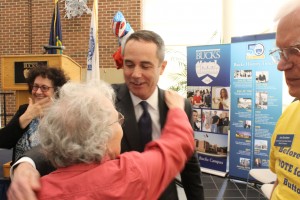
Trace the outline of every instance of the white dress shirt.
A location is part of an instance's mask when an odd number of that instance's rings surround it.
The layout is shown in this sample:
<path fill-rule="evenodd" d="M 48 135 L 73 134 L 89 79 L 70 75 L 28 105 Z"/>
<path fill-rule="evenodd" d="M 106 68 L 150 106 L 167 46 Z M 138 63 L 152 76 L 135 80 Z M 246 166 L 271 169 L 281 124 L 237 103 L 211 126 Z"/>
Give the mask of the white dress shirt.
<path fill-rule="evenodd" d="M 161 130 L 160 119 L 158 101 L 158 89 L 157 86 L 155 90 L 152 94 L 148 99 L 144 100 L 145 101 L 148 103 L 148 111 L 151 117 L 152 123 L 152 140 L 158 139 L 160 136 Z M 136 96 L 130 92 L 131 97 L 133 104 L 135 112 L 136 119 L 137 123 L 138 121 L 141 116 L 143 112 L 143 110 L 141 106 L 138 104 L 143 100 Z"/>

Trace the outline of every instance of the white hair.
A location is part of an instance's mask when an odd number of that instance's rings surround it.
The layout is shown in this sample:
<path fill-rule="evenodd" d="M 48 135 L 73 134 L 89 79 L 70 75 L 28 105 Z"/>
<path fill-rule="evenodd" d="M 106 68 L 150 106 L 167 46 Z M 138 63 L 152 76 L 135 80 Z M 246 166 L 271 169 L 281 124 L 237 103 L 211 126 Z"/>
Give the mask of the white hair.
<path fill-rule="evenodd" d="M 91 81 L 87 83 L 66 83 L 59 91 L 59 98 L 55 99 L 54 100 L 53 104 L 42 119 L 39 125 L 38 130 L 40 137 L 42 147 L 47 157 L 55 167 L 63 167 L 78 163 L 83 163 L 100 162 L 107 152 L 107 143 L 112 136 L 112 131 L 109 125 L 112 112 L 103 102 L 108 99 L 114 104 L 115 95 L 113 90 L 110 85 L 102 81 Z"/>

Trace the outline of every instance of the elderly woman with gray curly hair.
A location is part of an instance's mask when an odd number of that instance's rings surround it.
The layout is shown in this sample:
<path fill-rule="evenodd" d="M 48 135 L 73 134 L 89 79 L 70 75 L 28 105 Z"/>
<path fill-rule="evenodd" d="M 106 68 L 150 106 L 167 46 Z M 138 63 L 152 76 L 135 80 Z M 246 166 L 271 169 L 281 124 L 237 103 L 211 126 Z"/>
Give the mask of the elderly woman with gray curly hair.
<path fill-rule="evenodd" d="M 169 91 L 165 92 L 166 103 L 169 108 L 167 124 L 163 130 L 161 138 L 147 144 L 146 149 L 143 153 L 135 152 L 129 152 L 120 155 L 120 146 L 123 133 L 121 126 L 125 117 L 114 108 L 114 93 L 111 87 L 102 81 L 92 82 L 85 84 L 67 83 L 60 89 L 60 99 L 55 99 L 53 104 L 41 121 L 38 130 L 43 133 L 40 138 L 43 151 L 57 170 L 41 178 L 42 189 L 37 193 L 39 199 L 120 199 L 150 200 L 159 198 L 160 194 L 174 177 L 183 169 L 185 163 L 192 154 L 194 149 L 193 130 L 184 111 L 184 99 L 175 92 Z"/>

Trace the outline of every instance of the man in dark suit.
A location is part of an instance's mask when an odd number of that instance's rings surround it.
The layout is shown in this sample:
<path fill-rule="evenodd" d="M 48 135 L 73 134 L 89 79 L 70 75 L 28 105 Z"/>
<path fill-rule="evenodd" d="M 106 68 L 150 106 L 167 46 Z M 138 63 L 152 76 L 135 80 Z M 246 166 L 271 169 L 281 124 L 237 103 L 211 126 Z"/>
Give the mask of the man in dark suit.
<path fill-rule="evenodd" d="M 142 132 L 139 128 L 138 123 L 143 111 L 139 103 L 142 101 L 146 101 L 148 105 L 148 109 L 152 120 L 152 139 L 160 138 L 160 133 L 164 126 L 168 109 L 164 100 L 164 91 L 158 88 L 157 84 L 160 76 L 168 63 L 164 60 L 165 52 L 164 42 L 159 35 L 151 31 L 141 30 L 130 35 L 125 44 L 123 52 L 123 71 L 125 84 L 113 85 L 117 95 L 116 104 L 117 109 L 125 116 L 125 121 L 123 129 L 122 147 L 122 152 L 135 150 L 140 152 L 144 150 L 142 139 Z M 204 199 L 203 187 L 201 182 L 201 178 L 199 162 L 195 153 L 188 162 L 181 174 L 181 179 L 186 195 L 189 200 Z M 160 199 L 171 200 L 178 198 L 175 182 L 173 181 L 161 196 Z M 185 110 L 192 124 L 192 112 L 191 105 L 187 99 L 185 102 Z"/>
<path fill-rule="evenodd" d="M 134 110 L 134 106 L 128 88 L 124 83 L 119 85 L 113 85 L 114 88 L 117 94 L 116 105 L 117 109 L 125 116 L 125 121 L 123 127 L 123 135 L 121 148 L 123 152 L 135 150 L 136 151 L 143 152 L 143 147 L 141 142 L 139 142 L 141 139 L 141 135 L 139 131 Z M 200 173 L 199 162 L 195 154 L 187 163 L 184 169 L 181 174 L 181 180 L 188 200 L 197 199 L 204 199 L 204 194 L 203 187 L 201 181 Z M 158 88 L 158 93 L 159 123 L 163 129 L 165 122 L 168 109 L 165 103 L 164 98 L 164 91 Z M 161 196 L 160 199 L 163 200 L 169 200 L 178 199 L 175 181 L 173 181 Z M 191 114 L 191 108 L 190 104 L 186 99 L 185 104 L 185 109 L 189 117 Z"/>
<path fill-rule="evenodd" d="M 121 144 L 121 149 L 122 153 L 128 151 L 137 151 L 142 152 L 144 149 L 141 132 L 143 128 L 139 128 L 139 119 L 143 113 L 143 109 L 140 105 L 140 101 L 147 101 L 148 109 L 151 119 L 151 139 L 154 140 L 160 137 L 161 130 L 164 126 L 168 109 L 164 99 L 164 91 L 158 88 L 157 84 L 160 75 L 162 74 L 167 63 L 164 59 L 164 43 L 161 37 L 155 33 L 150 31 L 138 31 L 129 36 L 124 48 L 123 57 L 123 68 L 125 84 L 113 85 L 117 95 L 116 104 L 117 109 L 125 116 L 125 120 L 123 128 L 123 136 Z M 201 175 L 199 162 L 195 153 L 187 163 L 181 174 L 181 180 L 188 200 L 199 200 L 204 199 L 204 193 L 201 181 Z M 34 160 L 35 164 L 41 175 L 48 173 L 52 169 L 45 165 L 45 162 L 41 162 L 42 158 L 36 159 L 38 151 L 29 151 L 26 155 Z M 166 189 L 160 197 L 161 200 L 177 200 L 178 198 L 175 180 Z M 191 122 L 192 112 L 191 105 L 186 99 L 185 106 L 185 110 Z M 14 193 L 22 184 L 15 183 L 14 178 L 10 190 L 10 194 Z M 15 176 L 19 181 L 19 171 L 23 164 L 20 165 L 15 172 Z"/>

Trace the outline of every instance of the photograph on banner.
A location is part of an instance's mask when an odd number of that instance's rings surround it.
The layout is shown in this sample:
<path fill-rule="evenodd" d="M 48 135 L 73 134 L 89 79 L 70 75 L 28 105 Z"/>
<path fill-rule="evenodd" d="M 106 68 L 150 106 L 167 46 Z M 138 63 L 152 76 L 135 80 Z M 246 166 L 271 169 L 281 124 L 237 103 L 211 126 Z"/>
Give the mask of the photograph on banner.
<path fill-rule="evenodd" d="M 248 131 L 252 131 L 250 130 L 252 126 L 252 121 L 249 119 L 241 119 L 231 124 L 236 128 L 236 130 Z"/>
<path fill-rule="evenodd" d="M 201 129 L 201 110 L 199 109 L 193 109 L 193 127 L 194 131 L 200 131 Z"/>
<path fill-rule="evenodd" d="M 258 167 L 268 168 L 269 166 L 269 144 L 268 146 L 269 141 L 268 140 L 254 139 L 254 149 L 253 158 L 253 167 L 257 168 Z M 258 164 L 259 162 L 259 166 Z"/>
<path fill-rule="evenodd" d="M 246 129 L 250 129 L 251 127 L 251 120 L 245 120 L 244 123 L 244 128 Z"/>
<path fill-rule="evenodd" d="M 235 69 L 233 78 L 236 79 L 252 79 L 252 70 L 236 70 Z"/>
<path fill-rule="evenodd" d="M 230 119 L 229 116 L 229 111 L 215 110 L 211 110 L 203 109 L 202 112 L 202 131 L 216 133 L 224 134 L 228 134 L 229 130 Z"/>
<path fill-rule="evenodd" d="M 254 158 L 253 166 L 254 168 L 258 168 L 262 167 L 262 161 L 260 157 L 255 157 L 257 158 Z"/>
<path fill-rule="evenodd" d="M 267 71 L 256 71 L 256 83 L 267 83 L 269 79 L 269 72 Z"/>
<path fill-rule="evenodd" d="M 263 140 L 255 139 L 254 142 L 254 149 L 257 150 L 268 150 L 268 142 L 267 140 Z"/>
<path fill-rule="evenodd" d="M 211 106 L 211 87 L 209 86 L 187 86 L 187 98 L 190 100 L 193 107 L 194 108 L 210 108 Z"/>
<path fill-rule="evenodd" d="M 254 153 L 253 161 L 252 164 L 252 168 L 268 168 L 269 166 L 269 157 L 268 155 L 264 155 L 256 154 Z"/>
<path fill-rule="evenodd" d="M 197 152 L 200 153 L 221 157 L 226 157 L 227 153 L 227 137 L 218 137 L 218 135 L 211 133 L 197 133 L 197 135 L 195 135 L 196 149 Z"/>
<path fill-rule="evenodd" d="M 240 157 L 239 160 L 239 164 L 238 168 L 249 169 L 250 169 L 250 159 L 248 158 Z"/>
<path fill-rule="evenodd" d="M 246 98 L 240 97 L 239 99 L 238 97 L 237 103 L 238 101 L 237 106 L 237 108 L 244 109 L 251 109 L 252 107 L 252 98 Z"/>
<path fill-rule="evenodd" d="M 262 167 L 267 168 L 269 167 L 269 159 L 268 158 L 270 157 L 266 157 L 266 159 L 262 159 Z"/>
<path fill-rule="evenodd" d="M 203 124 L 202 129 L 202 131 L 207 132 L 211 132 L 211 124 L 210 120 L 205 120 L 207 121 Z"/>
<path fill-rule="evenodd" d="M 214 111 L 210 110 L 203 109 L 202 112 L 202 131 L 207 132 L 213 132 L 211 131 L 212 117 L 212 112 Z"/>
<path fill-rule="evenodd" d="M 268 107 L 268 94 L 267 92 L 257 91 L 256 94 L 256 98 L 255 105 L 256 109 L 262 109 L 266 110 Z"/>
<path fill-rule="evenodd" d="M 212 109 L 226 110 L 230 110 L 230 87 L 212 87 Z"/>
<path fill-rule="evenodd" d="M 251 132 L 247 131 L 236 131 L 236 138 L 251 139 L 252 136 L 250 135 L 252 135 Z"/>
<path fill-rule="evenodd" d="M 195 147 L 198 154 L 198 157 L 201 162 L 201 167 L 222 171 L 226 171 L 227 149 L 228 151 L 228 135 L 222 134 L 207 133 L 201 132 L 195 132 Z"/>

